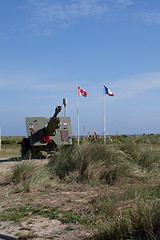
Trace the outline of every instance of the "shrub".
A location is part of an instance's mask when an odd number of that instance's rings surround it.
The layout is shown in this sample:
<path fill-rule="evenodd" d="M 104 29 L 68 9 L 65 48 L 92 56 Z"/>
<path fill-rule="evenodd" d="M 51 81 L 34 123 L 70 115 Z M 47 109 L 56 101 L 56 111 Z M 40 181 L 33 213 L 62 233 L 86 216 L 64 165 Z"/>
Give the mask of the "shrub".
<path fill-rule="evenodd" d="M 12 170 L 12 174 L 10 178 L 10 182 L 12 182 L 17 186 L 17 190 L 20 191 L 31 192 L 35 191 L 41 187 L 47 182 L 48 178 L 48 174 L 46 174 L 46 170 L 43 168 L 39 168 L 34 164 L 29 161 L 25 162 L 22 162 L 15 165 L 14 165 Z"/>
<path fill-rule="evenodd" d="M 64 179 L 66 175 L 75 170 L 77 165 L 76 161 L 75 160 L 74 153 L 74 149 L 70 148 L 60 148 L 59 151 L 54 154 L 51 158 L 48 164 L 48 167 L 52 175 L 58 176 L 60 179 Z"/>
<path fill-rule="evenodd" d="M 142 134 L 144 135 L 136 136 L 136 143 L 140 143 L 155 144 L 159 144 L 160 142 L 160 134 L 149 134 L 151 135 Z"/>
<path fill-rule="evenodd" d="M 152 144 L 137 143 L 137 141 L 132 141 L 134 142 L 127 142 L 123 144 L 120 145 L 120 149 L 127 154 L 129 154 L 133 161 L 145 169 L 149 170 L 152 168 L 152 164 L 159 163 L 160 163 L 160 148 L 157 147 Z"/>
<path fill-rule="evenodd" d="M 138 202 L 133 204 L 131 204 L 123 209 L 122 208 L 117 211 L 117 213 L 106 222 L 105 229 L 102 230 L 97 234 L 93 237 L 87 238 L 89 239 L 100 240 L 110 240 L 114 239 L 121 240 L 121 239 L 126 240 L 130 239 L 135 240 L 144 239 L 152 240 L 152 239 L 156 240 L 157 239 L 158 240 L 160 236 L 160 230 L 158 226 L 159 226 L 160 222 L 160 203 L 156 201 L 146 202 L 142 199 Z M 104 219 L 103 217 L 103 221 L 105 221 Z"/>
<path fill-rule="evenodd" d="M 15 140 L 14 140 L 4 139 L 6 140 L 2 140 L 1 143 L 5 145 L 7 145 L 11 144 L 11 145 L 16 143 Z"/>
<path fill-rule="evenodd" d="M 4 145 L 12 145 L 21 144 L 22 140 L 23 137 L 17 136 L 18 137 L 7 136 L 9 137 L 2 136 L 1 144 L 2 143 Z"/>
<path fill-rule="evenodd" d="M 64 179 L 67 175 L 69 180 L 69 175 L 71 172 L 71 179 L 73 176 L 73 171 L 76 175 L 76 180 L 79 181 L 84 182 L 84 181 L 96 183 L 100 182 L 104 182 L 112 185 L 121 180 L 126 180 L 131 178 L 137 180 L 135 179 L 143 178 L 145 174 L 144 171 L 141 171 L 140 167 L 132 162 L 129 155 L 124 152 L 120 150 L 114 145 L 106 145 L 97 143 L 93 143 L 85 141 L 85 142 L 78 147 L 78 146 L 73 149 L 66 150 L 62 150 L 53 156 L 49 163 L 49 167 L 53 174 L 57 175 L 60 179 Z"/>
<path fill-rule="evenodd" d="M 97 144 L 91 143 L 85 143 L 85 144 L 81 146 L 80 153 L 81 159 L 80 157 L 79 164 L 79 172 L 80 178 L 85 179 L 85 178 L 91 182 L 104 182 L 109 184 L 112 185 L 118 182 L 132 178 L 132 179 L 136 179 L 144 177 L 145 173 L 135 164 L 132 162 L 130 156 L 113 145 L 106 145 L 95 143 Z"/>

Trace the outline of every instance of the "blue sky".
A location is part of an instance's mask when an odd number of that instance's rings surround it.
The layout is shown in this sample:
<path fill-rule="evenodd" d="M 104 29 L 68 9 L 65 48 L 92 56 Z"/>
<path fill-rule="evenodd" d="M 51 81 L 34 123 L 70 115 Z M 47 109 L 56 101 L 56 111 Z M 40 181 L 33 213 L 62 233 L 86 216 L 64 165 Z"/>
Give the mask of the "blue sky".
<path fill-rule="evenodd" d="M 96 130 L 100 135 L 103 131 L 103 83 L 114 93 L 114 97 L 105 96 L 106 110 L 106 129 L 108 134 L 125 134 L 160 133 L 160 113 L 159 108 L 160 100 L 160 0 L 46 0 L 6 0 L 0 2 L 0 124 L 3 136 L 14 135 L 26 135 L 25 122 L 25 117 L 32 116 L 52 117 L 56 105 L 61 105 L 64 97 L 68 98 L 67 115 L 71 117 L 73 132 L 77 134 L 77 84 L 88 92 L 87 98 L 79 96 L 80 130 L 81 135 L 85 126 L 85 132 Z M 59 116 L 63 116 L 63 110 Z"/>

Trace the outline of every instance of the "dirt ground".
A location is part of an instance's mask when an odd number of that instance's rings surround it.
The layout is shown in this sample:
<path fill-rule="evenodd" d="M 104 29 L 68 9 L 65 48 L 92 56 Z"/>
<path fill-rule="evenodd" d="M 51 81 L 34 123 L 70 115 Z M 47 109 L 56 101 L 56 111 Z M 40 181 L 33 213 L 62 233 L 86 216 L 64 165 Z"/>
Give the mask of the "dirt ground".
<path fill-rule="evenodd" d="M 57 206 L 63 211 L 71 211 L 75 214 L 80 214 L 82 218 L 93 217 L 89 205 L 90 201 L 98 194 L 103 192 L 108 189 L 102 189 L 98 187 L 92 187 L 87 185 L 79 184 L 64 184 L 60 183 L 54 185 L 52 189 L 46 190 L 30 193 L 16 192 L 10 184 L 4 184 L 4 180 L 11 170 L 13 165 L 18 163 L 15 161 L 9 161 L 9 159 L 2 159 L 1 157 L 0 162 L 0 212 L 2 212 L 7 208 L 26 206 L 30 205 L 31 206 L 37 208 L 37 206 L 49 206 L 53 207 Z M 94 231 L 90 224 L 86 223 L 75 222 L 63 223 L 58 219 L 51 219 L 43 216 L 37 215 L 32 216 L 28 217 L 22 218 L 21 222 L 16 223 L 12 221 L 4 220 L 6 221 L 0 221 L 0 234 L 8 234 L 12 236 L 28 236 L 23 239 L 29 239 L 33 238 L 39 240 L 45 239 L 70 240 L 84 239 L 86 237 L 92 235 Z M 45 164 L 47 160 L 37 160 L 41 164 Z"/>

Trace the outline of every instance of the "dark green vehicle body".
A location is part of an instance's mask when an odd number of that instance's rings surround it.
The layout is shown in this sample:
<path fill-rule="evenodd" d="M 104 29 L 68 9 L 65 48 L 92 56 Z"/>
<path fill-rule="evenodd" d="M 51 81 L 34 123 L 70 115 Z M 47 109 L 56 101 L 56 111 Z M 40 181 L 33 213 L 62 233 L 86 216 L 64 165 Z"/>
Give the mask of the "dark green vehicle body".
<path fill-rule="evenodd" d="M 29 117 L 25 118 L 28 138 L 24 138 L 22 141 L 21 151 L 22 157 L 22 159 L 37 158 L 41 158 L 46 157 L 52 154 L 58 147 L 63 146 L 67 147 L 68 146 L 73 146 L 72 131 L 71 122 L 70 117 L 57 117 L 58 113 L 60 112 L 62 107 L 61 106 L 57 106 L 55 110 L 55 114 L 51 118 L 39 117 Z"/>

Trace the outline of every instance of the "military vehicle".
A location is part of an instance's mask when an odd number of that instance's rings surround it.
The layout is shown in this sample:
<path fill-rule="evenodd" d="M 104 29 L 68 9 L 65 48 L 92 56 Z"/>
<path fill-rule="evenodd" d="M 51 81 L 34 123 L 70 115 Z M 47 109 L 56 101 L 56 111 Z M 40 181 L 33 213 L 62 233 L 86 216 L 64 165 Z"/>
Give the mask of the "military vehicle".
<path fill-rule="evenodd" d="M 22 159 L 39 158 L 48 157 L 46 156 L 50 155 L 61 146 L 67 147 L 72 146 L 73 146 L 72 132 L 71 123 L 70 117 L 57 117 L 62 108 L 61 106 L 57 106 L 54 113 L 53 117 L 49 118 L 41 117 L 26 117 L 25 119 L 28 138 L 24 138 L 22 141 L 21 150 Z"/>

